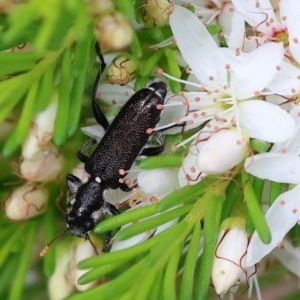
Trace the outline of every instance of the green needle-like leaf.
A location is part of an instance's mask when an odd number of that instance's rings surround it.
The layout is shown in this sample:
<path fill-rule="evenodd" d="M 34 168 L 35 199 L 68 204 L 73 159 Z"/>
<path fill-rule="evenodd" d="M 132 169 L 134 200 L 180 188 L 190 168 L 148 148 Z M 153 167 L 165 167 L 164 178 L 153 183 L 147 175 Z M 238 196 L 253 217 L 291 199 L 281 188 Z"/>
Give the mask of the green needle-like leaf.
<path fill-rule="evenodd" d="M 114 262 L 106 264 L 102 266 L 94 268 L 88 272 L 84 274 L 79 278 L 78 283 L 79 284 L 81 285 L 86 284 L 99 279 L 103 276 L 115 270 L 124 264 L 129 260 L 127 259 L 123 260 L 118 260 Z"/>
<path fill-rule="evenodd" d="M 241 193 L 241 189 L 239 185 L 241 181 L 241 176 L 239 175 L 237 175 L 229 184 L 226 191 L 226 198 L 223 205 L 221 220 L 222 221 L 231 216 L 232 213 L 235 205 Z"/>
<path fill-rule="evenodd" d="M 158 62 L 161 58 L 163 54 L 164 53 L 162 49 L 159 50 L 154 52 L 145 62 L 141 67 L 140 71 L 140 75 L 143 77 L 146 77 L 150 76 L 150 75 L 157 64 Z"/>
<path fill-rule="evenodd" d="M 135 31 L 133 32 L 133 36 L 130 46 L 130 48 L 133 54 L 136 58 L 141 58 L 143 53 L 142 48 L 140 44 L 139 40 Z"/>
<path fill-rule="evenodd" d="M 138 75 L 135 82 L 134 86 L 134 90 L 135 92 L 147 86 L 148 82 L 150 78 L 151 77 L 144 77 L 140 75 Z"/>
<path fill-rule="evenodd" d="M 163 269 L 157 272 L 156 273 L 156 277 L 152 287 L 149 294 L 149 298 L 150 300 L 154 300 L 161 299 L 162 291 L 161 293 L 162 287 L 162 279 L 164 274 L 164 270 Z"/>
<path fill-rule="evenodd" d="M 3 154 L 6 156 L 12 154 L 23 141 L 25 139 L 30 127 L 32 117 L 34 110 L 34 104 L 35 104 L 38 87 L 38 82 L 36 81 L 34 82 L 33 82 L 27 95 L 20 119 L 15 130 L 10 136 L 6 142 L 3 149 Z"/>
<path fill-rule="evenodd" d="M 181 76 L 181 71 L 178 65 L 177 60 L 177 56 L 175 52 L 175 51 L 172 50 L 167 48 L 167 49 L 164 50 L 164 53 L 167 59 L 170 75 L 171 75 L 176 78 L 180 78 Z"/>
<path fill-rule="evenodd" d="M 194 276 L 197 257 L 199 250 L 199 245 L 201 229 L 200 222 L 196 222 L 192 235 L 191 240 L 188 247 L 188 250 L 184 266 L 181 283 L 180 291 L 180 295 L 179 299 L 181 300 L 192 299 L 193 288 L 194 282 Z"/>
<path fill-rule="evenodd" d="M 204 223 L 204 249 L 202 254 L 198 277 L 197 288 L 197 299 L 206 299 L 207 294 L 209 286 L 211 272 L 215 250 L 216 243 L 218 235 L 221 215 L 222 205 L 223 200 L 221 196 L 213 196 L 208 204 L 205 212 Z"/>
<path fill-rule="evenodd" d="M 140 161 L 138 167 L 144 170 L 149 170 L 159 168 L 177 168 L 181 166 L 182 162 L 182 156 L 180 155 L 159 155 L 161 156 L 148 157 Z"/>
<path fill-rule="evenodd" d="M 90 289 L 82 293 L 77 294 L 67 298 L 67 300 L 80 300 L 84 298 L 86 299 L 90 298 L 91 299 L 98 299 L 99 295 L 105 299 L 118 299 L 128 288 L 131 283 L 132 279 L 137 275 L 135 274 L 140 274 L 144 269 L 144 264 L 143 259 L 128 269 L 120 275 L 115 279 L 105 284 L 99 286 L 95 288 Z"/>
<path fill-rule="evenodd" d="M 170 221 L 175 219 L 180 216 L 190 211 L 193 206 L 191 205 L 185 205 L 185 206 L 173 209 L 169 211 L 154 217 L 139 222 L 129 226 L 118 232 L 116 236 L 116 240 L 125 240 L 131 237 L 144 232 L 151 229 L 157 228 L 157 227 Z"/>
<path fill-rule="evenodd" d="M 203 180 L 195 185 L 187 186 L 179 189 L 168 195 L 159 202 L 157 204 L 157 208 L 156 212 L 162 212 L 181 203 L 191 200 L 195 199 L 200 196 L 204 193 L 206 188 L 213 188 L 212 182 L 217 181 L 214 179 L 210 179 L 208 178 Z"/>
<path fill-rule="evenodd" d="M 28 4 L 21 5 L 10 14 L 10 18 L 9 19 L 10 25 L 11 25 L 9 29 L 5 34 L 3 38 L 3 40 L 5 44 L 17 39 L 18 35 L 19 37 L 33 21 L 36 17 L 36 13 L 37 13 L 36 9 L 31 5 L 27 3 Z"/>
<path fill-rule="evenodd" d="M 156 272 L 152 269 L 146 272 L 144 279 L 141 283 L 138 284 L 138 288 L 136 293 L 135 295 L 136 299 L 147 300 L 149 299 L 148 296 L 151 290 L 156 277 Z"/>
<path fill-rule="evenodd" d="M 171 299 L 175 300 L 177 299 L 176 292 L 176 280 L 177 270 L 180 259 L 182 252 L 183 246 L 183 242 L 181 242 L 181 244 L 173 251 L 167 264 L 166 270 L 164 278 L 163 289 L 163 295 L 164 299 L 173 300 Z"/>
<path fill-rule="evenodd" d="M 86 74 L 89 61 L 89 55 L 92 42 L 92 37 L 93 29 L 91 24 L 89 24 L 87 32 L 85 39 L 77 42 L 75 50 L 74 62 L 72 70 L 74 77 L 73 84 L 71 92 L 70 105 L 70 111 L 68 115 L 68 135 L 70 136 L 74 134 L 77 128 L 79 121 L 82 104 L 83 93 L 84 91 Z"/>
<path fill-rule="evenodd" d="M 94 257 L 81 261 L 78 265 L 79 270 L 80 269 L 86 269 L 88 268 L 104 266 L 106 264 L 110 264 L 120 260 L 128 261 L 134 258 L 148 250 L 160 241 L 161 241 L 162 237 L 161 235 L 158 235 L 144 242 L 125 249 L 114 252 L 107 253 L 107 254 Z"/>
<path fill-rule="evenodd" d="M 128 19 L 128 20 L 132 20 L 133 19 L 135 15 L 134 11 L 134 7 L 132 1 L 133 0 L 115 0 L 114 2 L 116 6 L 116 8 L 124 14 Z"/>
<path fill-rule="evenodd" d="M 53 88 L 54 82 L 54 74 L 55 64 L 51 64 L 45 72 L 41 80 L 41 84 L 38 93 L 36 107 L 36 112 L 39 112 L 45 110 L 49 103 L 52 95 L 54 87 Z"/>
<path fill-rule="evenodd" d="M 28 231 L 26 237 L 25 244 L 22 253 L 20 263 L 17 270 L 16 269 L 16 274 L 10 290 L 10 294 L 9 295 L 8 300 L 17 300 L 21 298 L 22 292 L 24 286 L 24 282 L 28 266 L 32 251 L 32 247 L 34 242 L 37 227 L 35 222 L 28 222 Z"/>
<path fill-rule="evenodd" d="M 282 184 L 280 183 L 274 182 L 270 182 L 269 199 L 269 205 L 271 206 L 276 199 L 282 192 Z"/>
<path fill-rule="evenodd" d="M 59 98 L 55 126 L 53 137 L 54 142 L 58 145 L 62 145 L 65 141 L 67 137 L 68 127 L 68 119 L 70 107 L 70 99 L 71 77 L 71 52 L 70 48 L 67 48 L 63 55 L 62 62 L 60 77 L 60 81 L 58 89 L 59 93 Z"/>
<path fill-rule="evenodd" d="M 134 8 L 135 18 L 138 24 L 142 24 L 143 22 L 143 8 L 142 10 L 143 4 L 143 0 L 137 0 L 135 1 L 134 2 Z"/>
<path fill-rule="evenodd" d="M 259 236 L 263 243 L 267 244 L 270 243 L 272 238 L 271 233 L 263 213 L 261 205 L 260 205 L 250 180 L 249 174 L 245 172 L 242 172 L 242 182 L 244 189 L 244 195 L 246 204 L 250 215 L 256 230 Z M 254 232 L 248 232 L 247 225 L 246 223 L 246 230 L 249 234 Z"/>
<path fill-rule="evenodd" d="M 151 267 L 157 264 L 162 264 L 161 257 L 163 252 L 166 256 L 167 255 L 172 253 L 172 249 L 174 249 L 179 245 L 181 241 L 178 237 L 183 236 L 185 237 L 184 233 L 188 230 L 189 226 L 188 222 L 184 220 L 184 221 L 178 223 L 167 229 L 158 235 L 156 236 L 159 237 L 164 237 L 163 242 L 161 243 L 157 243 L 153 248 L 147 257 L 145 258 L 147 267 Z M 168 255 L 164 258 L 167 259 Z"/>
<path fill-rule="evenodd" d="M 101 222 L 96 226 L 94 231 L 97 233 L 103 233 L 134 221 L 148 217 L 152 215 L 156 212 L 157 203 L 140 208 L 131 210 L 123 213 L 112 218 L 109 218 Z"/>
<path fill-rule="evenodd" d="M 0 249 L 0 268 L 6 260 L 7 257 L 10 252 L 13 245 L 19 236 L 20 233 L 18 229 L 14 234 L 9 237 L 4 244 L 3 243 Z"/>

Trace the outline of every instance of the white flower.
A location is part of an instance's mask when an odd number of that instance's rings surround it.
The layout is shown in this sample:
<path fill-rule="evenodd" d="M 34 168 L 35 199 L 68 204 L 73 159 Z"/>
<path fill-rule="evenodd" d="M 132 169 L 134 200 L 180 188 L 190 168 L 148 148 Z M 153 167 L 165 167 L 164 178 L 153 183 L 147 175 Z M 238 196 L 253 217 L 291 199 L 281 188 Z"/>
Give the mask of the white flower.
<path fill-rule="evenodd" d="M 48 191 L 44 188 L 40 186 L 36 186 L 27 184 L 23 186 L 15 189 L 14 189 L 12 193 L 5 202 L 4 209 L 5 207 L 5 213 L 8 218 L 14 221 L 24 221 L 30 218 L 32 218 L 44 212 L 46 208 L 48 200 Z"/>
<path fill-rule="evenodd" d="M 212 278 L 213 284 L 217 294 L 221 294 L 224 293 L 234 285 L 242 276 L 245 272 L 245 265 L 248 241 L 248 237 L 246 233 L 242 224 L 232 224 L 230 228 L 224 228 L 228 221 L 234 218 L 229 218 L 224 221 L 221 225 L 222 230 L 220 232 L 218 238 L 215 254 L 212 270 Z"/>
<path fill-rule="evenodd" d="M 51 300 L 60 300 L 66 297 L 76 290 L 80 291 L 84 291 L 96 285 L 96 281 L 83 285 L 78 285 L 77 282 L 82 275 L 89 270 L 77 270 L 77 264 L 81 261 L 87 258 L 95 256 L 94 248 L 88 242 L 81 239 L 79 239 L 71 245 L 63 242 L 58 244 L 56 248 L 56 264 L 55 271 L 48 281 L 48 289 L 49 295 Z M 93 240 L 98 244 L 97 240 L 93 236 Z"/>
<path fill-rule="evenodd" d="M 63 163 L 63 159 L 54 145 L 48 144 L 50 145 L 45 146 L 29 158 L 23 156 L 20 166 L 20 171 L 21 177 L 29 181 L 38 182 L 44 182 L 56 179 L 61 172 L 62 167 Z"/>
<path fill-rule="evenodd" d="M 235 125 L 239 130 L 245 129 L 250 137 L 269 142 L 282 142 L 293 136 L 295 129 L 295 123 L 291 116 L 279 107 L 273 104 L 260 100 L 262 95 L 267 94 L 264 89 L 272 80 L 280 68 L 283 58 L 283 48 L 281 43 L 269 43 L 248 54 L 237 53 L 229 49 L 219 48 L 202 23 L 195 15 L 185 8 L 176 5 L 170 19 L 170 24 L 179 50 L 192 71 L 189 81 L 180 81 L 192 87 L 196 91 L 183 92 L 179 95 L 184 98 L 183 105 L 188 106 L 186 117 L 178 117 L 172 124 L 186 122 L 186 129 L 192 128 L 209 121 L 198 133 L 188 140 L 195 139 L 189 152 L 194 155 L 201 149 L 195 149 L 197 144 L 222 128 L 229 128 Z M 195 169 L 194 163 L 190 162 L 192 155 L 188 155 L 184 161 L 182 168 L 179 174 L 181 186 L 189 183 L 194 184 L 201 180 L 199 170 Z M 189 140 L 177 145 L 180 146 Z"/>
<path fill-rule="evenodd" d="M 277 18 L 269 0 L 260 0 L 259 2 L 255 0 L 231 0 L 237 11 L 245 20 L 245 21 L 257 31 L 261 33 L 259 36 L 247 36 L 246 40 L 243 35 L 233 35 L 231 39 L 239 39 L 239 48 L 245 51 L 256 48 L 257 46 L 270 41 L 283 41 L 287 49 L 286 53 L 287 57 L 291 56 L 300 64 L 300 34 L 299 30 L 300 24 L 300 17 L 299 2 L 296 0 L 289 0 L 279 1 L 279 8 L 280 18 Z"/>
<path fill-rule="evenodd" d="M 43 111 L 37 114 L 32 122 L 30 132 L 22 147 L 22 155 L 26 160 L 31 158 L 46 145 L 48 144 L 52 137 L 56 115 L 57 105 L 57 93 L 54 93 L 51 101 L 47 108 Z"/>
<path fill-rule="evenodd" d="M 130 195 L 125 195 L 125 199 L 120 202 L 128 201 L 129 197 L 129 205 L 133 206 L 129 210 L 137 209 L 140 207 L 146 206 L 156 202 L 160 200 L 167 195 L 175 190 L 179 187 L 178 177 L 178 173 L 176 170 L 166 169 L 154 169 L 156 170 L 145 171 L 141 171 L 137 176 L 139 188 L 137 192 Z M 150 237 L 154 233 L 155 235 L 176 223 L 177 223 L 178 218 L 175 219 L 155 228 L 143 233 L 139 234 L 128 239 L 123 241 L 119 241 L 115 240 L 112 245 L 111 251 L 116 251 L 122 249 L 127 248 L 131 246 L 142 242 Z M 121 227 L 120 233 L 124 229 L 131 224 L 126 224 Z M 153 216 L 150 217 L 155 217 L 157 214 Z M 148 218 L 142 219 L 144 220 Z"/>
<path fill-rule="evenodd" d="M 227 129 L 221 130 L 215 133 L 205 142 L 198 155 L 198 165 L 200 169 L 203 172 L 210 175 L 221 174 L 229 170 L 242 161 L 248 155 L 249 149 L 248 151 L 249 145 L 248 147 L 249 137 L 245 131 L 243 135 L 236 131 L 233 127 L 232 129 Z"/>
<path fill-rule="evenodd" d="M 202 19 L 203 24 L 210 24 L 216 21 L 219 23 L 222 28 L 222 30 L 226 32 L 230 24 L 231 19 L 233 15 L 233 10 L 231 9 L 233 6 L 230 1 L 218 0 L 201 0 L 203 1 L 195 0 L 174 0 L 173 2 L 178 5 L 187 6 L 192 5 L 195 9 L 195 14 Z"/>
<path fill-rule="evenodd" d="M 155 170 L 143 171 L 142 171 L 138 174 L 137 179 L 139 188 L 145 193 L 156 194 L 169 192 L 178 188 L 178 172 L 174 170 L 170 169 L 153 169 Z"/>
<path fill-rule="evenodd" d="M 300 109 L 296 105 L 290 112 L 297 123 L 297 130 L 296 135 L 285 143 L 274 144 L 270 153 L 264 153 L 255 155 L 246 159 L 244 165 L 247 172 L 257 177 L 281 183 L 297 184 L 294 188 L 278 196 L 266 213 L 265 216 L 272 235 L 272 239 L 269 245 L 263 244 L 256 231 L 252 237 L 248 249 L 248 253 L 246 266 L 251 266 L 260 261 L 263 257 L 269 253 L 277 246 L 281 245 L 284 237 L 287 233 L 300 219 L 300 156 L 300 146 L 299 142 L 300 138 Z"/>

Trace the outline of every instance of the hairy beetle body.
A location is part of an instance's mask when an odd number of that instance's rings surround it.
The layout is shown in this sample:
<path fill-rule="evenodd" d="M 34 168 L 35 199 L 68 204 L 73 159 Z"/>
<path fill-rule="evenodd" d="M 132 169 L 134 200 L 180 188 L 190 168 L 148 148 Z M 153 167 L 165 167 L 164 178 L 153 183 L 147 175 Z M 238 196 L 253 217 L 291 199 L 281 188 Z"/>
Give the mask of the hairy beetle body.
<path fill-rule="evenodd" d="M 157 82 L 139 91 L 131 97 L 121 110 L 107 130 L 104 136 L 89 158 L 85 156 L 80 152 L 88 146 L 83 146 L 79 152 L 78 157 L 84 161 L 86 171 L 89 175 L 88 181 L 84 183 L 74 175 L 69 174 L 67 177 L 67 184 L 72 196 L 70 203 L 70 207 L 66 219 L 67 226 L 72 234 L 82 237 L 87 238 L 88 232 L 94 228 L 97 222 L 101 219 L 103 212 L 107 212 L 111 214 L 118 214 L 118 210 L 111 204 L 105 201 L 104 196 L 104 192 L 108 189 L 115 189 L 119 188 L 125 191 L 129 191 L 133 188 L 128 186 L 121 180 L 126 176 L 126 170 L 130 169 L 137 156 L 142 153 L 142 150 L 148 141 L 155 127 L 159 123 L 161 112 L 160 105 L 163 105 L 167 91 L 166 86 L 163 82 Z M 155 155 L 157 153 L 156 148 L 154 148 Z M 150 153 L 149 148 L 147 148 L 147 153 Z M 159 151 L 164 149 L 160 146 Z"/>
<path fill-rule="evenodd" d="M 134 161 L 149 139 L 151 134 L 147 134 L 147 129 L 155 127 L 158 123 L 160 118 L 161 110 L 157 108 L 157 104 L 163 104 L 166 93 L 166 86 L 163 82 L 152 83 L 150 87 L 143 89 L 134 94 L 123 107 L 112 123 L 109 127 L 106 133 L 88 160 L 85 164 L 85 169 L 87 173 L 100 178 L 102 184 L 107 188 L 115 189 L 119 187 L 119 179 L 125 176 L 120 175 L 119 170 L 126 170 L 130 169 Z"/>

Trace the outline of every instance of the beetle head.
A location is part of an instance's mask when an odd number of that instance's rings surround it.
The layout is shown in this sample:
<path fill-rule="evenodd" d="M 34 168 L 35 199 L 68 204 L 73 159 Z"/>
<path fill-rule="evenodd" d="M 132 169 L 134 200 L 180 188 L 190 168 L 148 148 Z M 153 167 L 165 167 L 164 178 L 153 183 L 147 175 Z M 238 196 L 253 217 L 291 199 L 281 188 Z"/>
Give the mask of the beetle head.
<path fill-rule="evenodd" d="M 66 218 L 67 227 L 68 227 L 71 233 L 77 236 L 85 238 L 89 231 L 91 231 L 94 227 L 99 218 L 98 212 L 102 209 L 104 203 L 103 194 L 103 188 L 100 183 L 91 178 L 86 182 L 82 183 L 76 176 L 68 174 L 67 179 L 67 184 L 72 196 L 70 203 L 71 206 Z"/>

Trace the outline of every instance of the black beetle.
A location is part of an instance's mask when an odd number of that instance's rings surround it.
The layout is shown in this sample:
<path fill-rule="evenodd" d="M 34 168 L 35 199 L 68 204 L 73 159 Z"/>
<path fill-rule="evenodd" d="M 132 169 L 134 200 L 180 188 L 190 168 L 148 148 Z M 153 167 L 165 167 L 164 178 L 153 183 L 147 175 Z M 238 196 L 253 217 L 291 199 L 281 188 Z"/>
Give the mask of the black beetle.
<path fill-rule="evenodd" d="M 98 83 L 102 72 L 105 67 L 105 63 L 99 47 L 96 47 L 101 63 L 101 68 L 98 73 L 94 86 L 92 98 L 92 103 L 93 111 L 96 121 L 105 129 L 105 135 L 89 157 L 82 152 L 97 142 L 93 139 L 87 142 L 78 152 L 78 157 L 85 165 L 85 169 L 89 176 L 87 182 L 83 182 L 76 176 L 68 174 L 66 180 L 68 188 L 71 194 L 71 198 L 66 219 L 67 228 L 50 241 L 41 253 L 41 257 L 46 253 L 49 247 L 55 239 L 66 231 L 70 231 L 72 234 L 89 240 L 93 246 L 96 253 L 98 252 L 90 239 L 88 234 L 100 220 L 104 212 L 114 215 L 119 213 L 115 206 L 105 200 L 104 193 L 107 189 L 115 189 L 119 188 L 124 191 L 130 191 L 134 186 L 129 187 L 122 179 L 126 176 L 126 170 L 129 170 L 138 156 L 143 155 L 147 156 L 156 155 L 163 151 L 164 145 L 159 132 L 153 130 L 159 122 L 167 90 L 166 84 L 162 82 L 156 82 L 142 89 L 133 95 L 123 107 L 110 125 L 95 100 Z M 156 147 L 145 147 L 151 136 L 153 136 L 161 143 Z M 108 246 L 110 238 L 110 231 L 104 244 L 104 248 Z"/>

